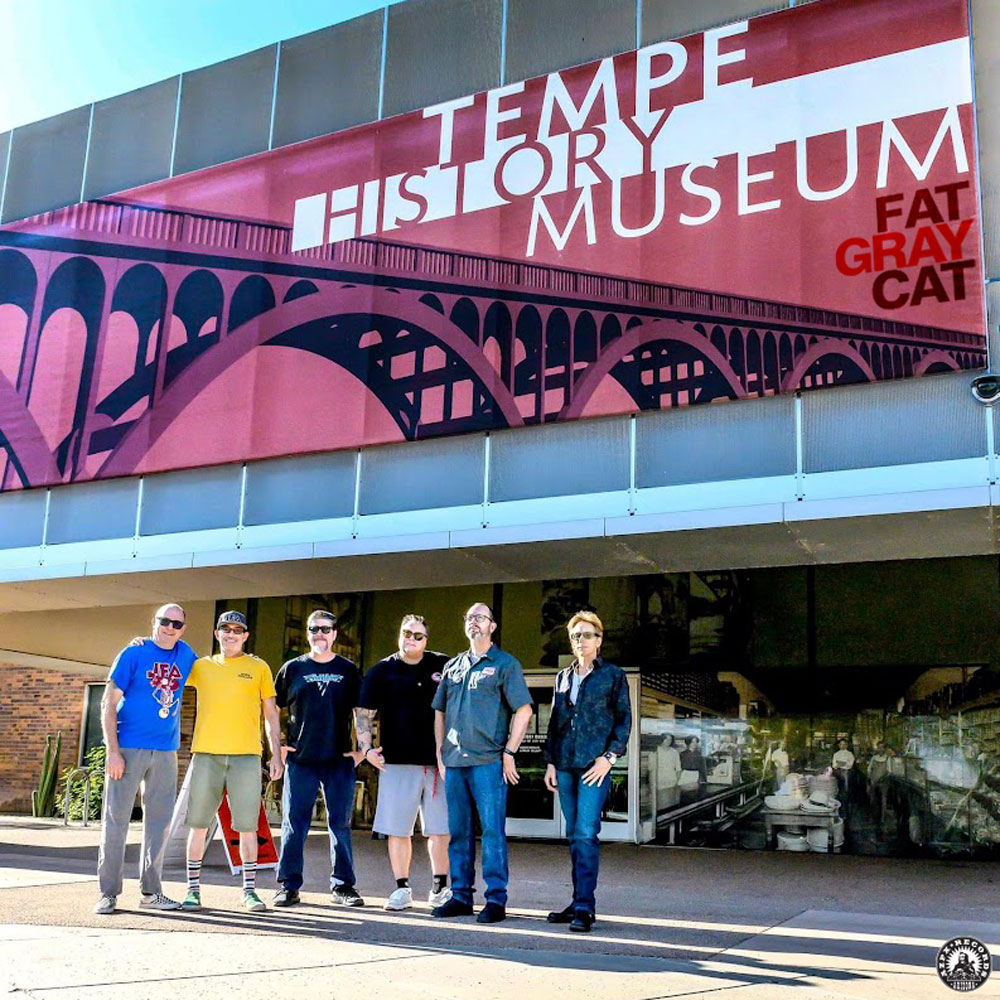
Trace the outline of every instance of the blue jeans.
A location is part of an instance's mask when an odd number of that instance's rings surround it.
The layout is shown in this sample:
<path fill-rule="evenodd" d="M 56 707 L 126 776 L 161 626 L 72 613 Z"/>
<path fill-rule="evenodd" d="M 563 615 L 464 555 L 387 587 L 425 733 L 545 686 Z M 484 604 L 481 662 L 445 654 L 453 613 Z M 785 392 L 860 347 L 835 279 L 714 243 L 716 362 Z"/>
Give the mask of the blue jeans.
<path fill-rule="evenodd" d="M 482 832 L 482 870 L 486 888 L 485 896 L 487 901 L 505 906 L 507 901 L 508 855 L 505 829 L 507 786 L 504 781 L 501 760 L 489 764 L 447 768 L 445 787 L 450 832 L 449 857 L 453 897 L 461 902 L 472 905 L 475 881 L 475 830 L 473 820 L 473 807 L 478 814 Z"/>
<path fill-rule="evenodd" d="M 606 776 L 601 785 L 586 785 L 581 780 L 586 768 L 556 771 L 560 805 L 565 821 L 571 856 L 573 891 L 572 908 L 596 914 L 595 894 L 599 868 L 599 832 L 601 824 L 601 813 L 611 786 L 610 775 Z"/>
<path fill-rule="evenodd" d="M 305 841 L 308 833 L 319 788 L 323 789 L 330 841 L 331 873 L 331 887 L 355 884 L 350 829 L 355 789 L 355 767 L 348 757 L 330 764 L 314 765 L 297 763 L 289 753 L 284 779 L 282 799 L 282 838 L 277 880 L 286 889 L 299 890 L 303 883 L 303 858 Z"/>

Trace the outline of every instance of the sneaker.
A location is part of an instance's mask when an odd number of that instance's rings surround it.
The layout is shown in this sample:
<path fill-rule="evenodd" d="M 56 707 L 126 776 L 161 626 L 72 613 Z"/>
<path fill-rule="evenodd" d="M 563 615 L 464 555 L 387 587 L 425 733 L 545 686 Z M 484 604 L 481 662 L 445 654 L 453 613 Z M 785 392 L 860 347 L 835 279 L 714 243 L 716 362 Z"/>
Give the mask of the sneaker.
<path fill-rule="evenodd" d="M 432 916 L 438 918 L 448 918 L 462 916 L 470 916 L 473 912 L 473 908 L 471 904 L 462 902 L 456 898 L 452 897 L 445 903 L 435 908 L 431 912 Z"/>
<path fill-rule="evenodd" d="M 561 911 L 553 911 L 548 913 L 547 918 L 547 922 L 557 924 L 570 923 L 575 918 L 576 911 L 572 903 Z"/>
<path fill-rule="evenodd" d="M 266 904 L 262 901 L 254 890 L 248 890 L 243 893 L 241 905 L 243 909 L 252 912 L 262 912 L 267 910 Z"/>
<path fill-rule="evenodd" d="M 487 902 L 477 916 L 477 922 L 486 924 L 493 923 L 497 923 L 505 920 L 506 916 L 505 906 L 491 902 Z"/>
<path fill-rule="evenodd" d="M 412 904 L 412 889 L 409 887 L 398 887 L 392 892 L 383 909 L 390 911 L 399 911 L 411 908 Z"/>
<path fill-rule="evenodd" d="M 182 909 L 187 910 L 196 910 L 202 907 L 200 890 L 189 890 L 186 895 L 181 905 Z"/>
<path fill-rule="evenodd" d="M 300 903 L 300 896 L 298 891 L 293 889 L 280 888 L 275 894 L 272 900 L 272 906 L 277 907 L 289 907 Z"/>
<path fill-rule="evenodd" d="M 95 914 L 104 915 L 114 913 L 116 909 L 116 896 L 106 894 L 101 896 L 93 911 Z"/>
<path fill-rule="evenodd" d="M 336 887 L 332 891 L 332 904 L 353 907 L 360 907 L 364 906 L 364 899 L 359 895 L 354 886 L 341 885 Z"/>
<path fill-rule="evenodd" d="M 139 904 L 141 908 L 151 909 L 163 911 L 171 911 L 181 909 L 183 904 L 168 897 L 162 893 L 153 893 L 151 894 L 142 894 Z"/>
<path fill-rule="evenodd" d="M 442 906 L 452 898 L 452 889 L 448 886 L 444 886 L 442 889 L 436 892 L 432 890 L 428 896 L 428 902 L 432 908 Z"/>

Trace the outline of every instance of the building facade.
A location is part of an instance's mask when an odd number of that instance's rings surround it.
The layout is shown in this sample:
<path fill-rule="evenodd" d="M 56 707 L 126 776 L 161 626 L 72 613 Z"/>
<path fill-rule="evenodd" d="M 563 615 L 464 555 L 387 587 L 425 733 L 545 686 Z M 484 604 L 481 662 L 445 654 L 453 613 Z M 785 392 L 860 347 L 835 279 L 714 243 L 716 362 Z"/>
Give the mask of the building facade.
<path fill-rule="evenodd" d="M 994 519 L 997 459 L 995 413 L 969 391 L 996 347 L 999 13 L 986 0 L 823 0 L 766 7 L 753 0 L 640 0 L 409 0 L 377 12 L 0 136 L 5 165 L 0 213 L 0 651 L 0 744 L 17 739 L 22 761 L 58 725 L 88 744 L 87 685 L 164 599 L 186 604 L 192 644 L 207 650 L 216 606 L 238 604 L 251 614 L 257 651 L 274 666 L 303 648 L 303 618 L 321 601 L 341 615 L 343 651 L 367 666 L 389 651 L 402 612 L 426 613 L 441 649 L 461 648 L 460 610 L 484 598 L 498 610 L 502 643 L 526 664 L 541 707 L 567 649 L 561 626 L 582 605 L 603 615 L 608 655 L 630 670 L 637 712 L 631 751 L 617 770 L 604 833 L 624 839 L 806 849 L 992 856 L 1000 840 L 1000 678 L 996 650 L 1000 555 Z M 514 833 L 558 835 L 560 821 L 534 756 L 548 716 L 540 710 L 525 752 L 527 780 L 510 801 Z M 0 772 L 0 806 L 24 807 L 32 775 Z M 839 808 L 790 809 L 782 790 L 837 798 Z M 12 723 L 36 704 L 27 736 Z"/>

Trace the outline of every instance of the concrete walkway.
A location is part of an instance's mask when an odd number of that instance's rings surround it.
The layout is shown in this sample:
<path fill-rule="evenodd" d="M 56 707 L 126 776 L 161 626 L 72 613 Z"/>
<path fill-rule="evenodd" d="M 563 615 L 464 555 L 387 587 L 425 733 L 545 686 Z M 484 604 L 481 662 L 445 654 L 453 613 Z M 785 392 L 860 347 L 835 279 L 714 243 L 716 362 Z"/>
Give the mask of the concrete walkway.
<path fill-rule="evenodd" d="M 119 913 L 103 918 L 90 913 L 97 894 L 94 871 L 99 831 L 22 818 L 0 817 L 0 996 L 50 998 L 203 998 L 364 997 L 424 1000 L 538 1000 L 558 996 L 636 1000 L 672 997 L 724 997 L 736 1000 L 847 998 L 941 998 L 953 995 L 933 970 L 941 943 L 957 935 L 975 935 L 1000 957 L 1000 914 L 995 905 L 998 867 L 989 864 L 607 846 L 604 853 L 597 924 L 590 935 L 573 935 L 544 921 L 545 911 L 565 905 L 569 898 L 568 853 L 564 845 L 514 842 L 511 846 L 511 905 L 506 923 L 484 928 L 470 919 L 434 921 L 424 901 L 403 914 L 380 909 L 393 885 L 382 844 L 357 834 L 354 848 L 365 909 L 333 908 L 325 889 L 328 862 L 324 835 L 309 837 L 306 886 L 300 907 L 254 916 L 239 911 L 238 881 L 230 875 L 215 844 L 203 877 L 204 910 L 195 914 L 152 914 L 138 910 L 138 884 L 127 880 Z M 414 860 L 414 898 L 425 900 L 429 880 L 422 856 Z M 1000 997 L 999 972 L 975 996 Z M 167 891 L 182 895 L 182 872 L 168 872 Z M 137 828 L 131 834 L 127 874 L 135 875 Z M 265 900 L 271 898 L 272 872 L 259 876 Z"/>

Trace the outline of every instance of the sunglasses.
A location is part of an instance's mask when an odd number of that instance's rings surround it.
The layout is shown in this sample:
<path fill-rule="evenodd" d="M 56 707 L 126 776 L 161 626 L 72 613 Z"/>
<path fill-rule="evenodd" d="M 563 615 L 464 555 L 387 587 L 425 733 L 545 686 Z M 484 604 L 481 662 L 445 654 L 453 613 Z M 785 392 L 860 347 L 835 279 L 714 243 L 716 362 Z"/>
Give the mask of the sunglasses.
<path fill-rule="evenodd" d="M 166 617 L 158 617 L 157 620 L 160 626 L 165 627 L 170 627 L 179 630 L 185 627 L 185 623 L 184 621 Z"/>
<path fill-rule="evenodd" d="M 583 640 L 591 640 L 597 637 L 600 637 L 601 633 L 592 631 L 579 631 L 570 634 L 570 640 L 573 642 L 579 642 Z"/>
<path fill-rule="evenodd" d="M 427 633 L 413 631 L 409 629 L 403 629 L 401 632 L 402 637 L 408 639 L 412 639 L 417 641 L 421 641 L 427 637 Z"/>
<path fill-rule="evenodd" d="M 326 625 L 312 625 L 308 627 L 308 632 L 312 634 L 320 633 L 325 634 L 331 634 L 334 630 L 334 626 Z"/>
<path fill-rule="evenodd" d="M 240 626 L 235 626 L 223 625 L 219 627 L 219 631 L 223 633 L 229 633 L 239 635 L 245 634 L 247 630 Z"/>
<path fill-rule="evenodd" d="M 489 615 L 481 613 L 474 613 L 472 614 L 468 614 L 463 617 L 466 622 L 476 622 L 493 621 Z"/>

